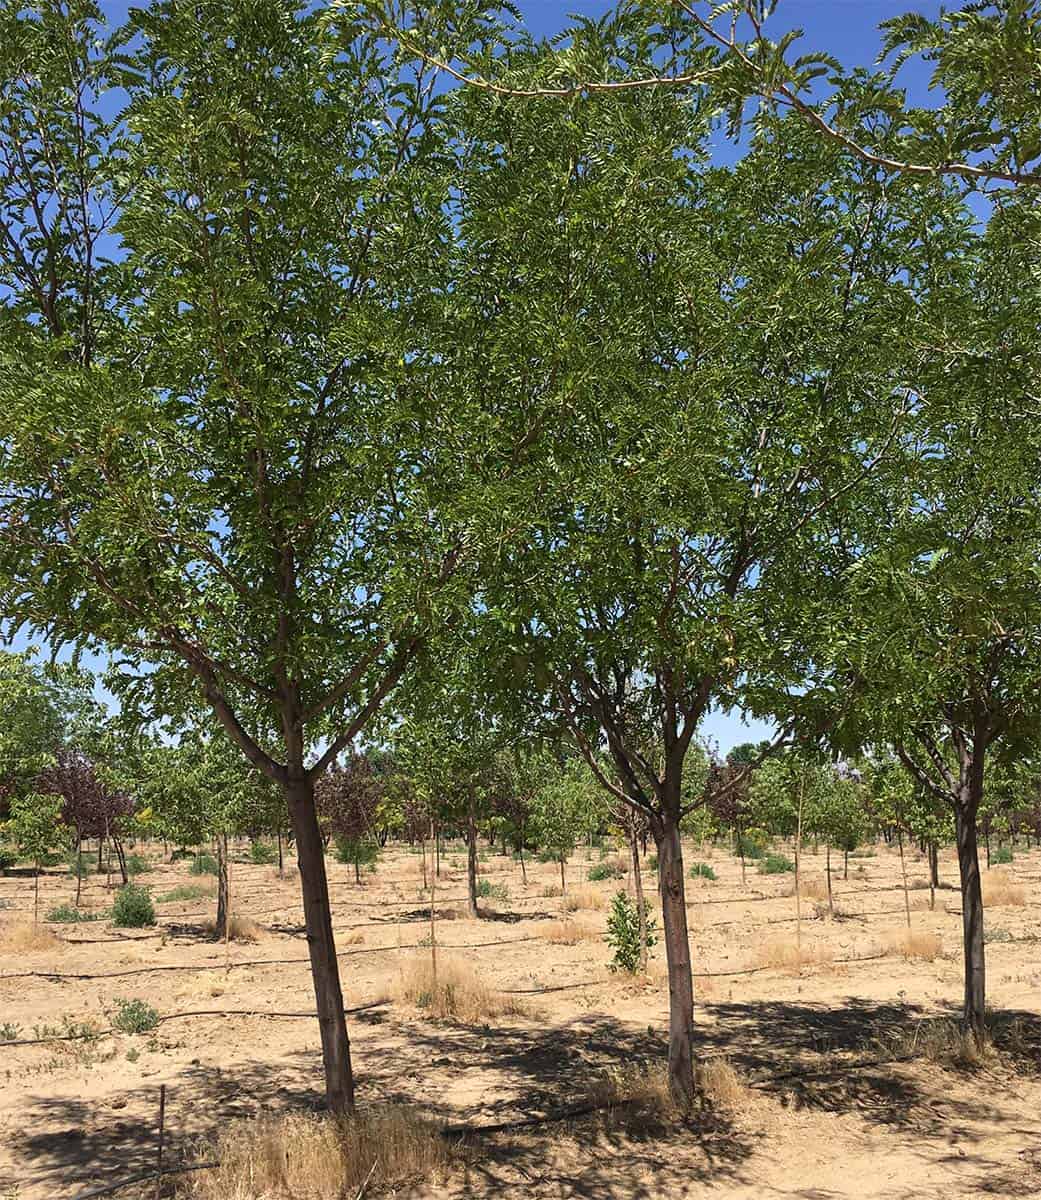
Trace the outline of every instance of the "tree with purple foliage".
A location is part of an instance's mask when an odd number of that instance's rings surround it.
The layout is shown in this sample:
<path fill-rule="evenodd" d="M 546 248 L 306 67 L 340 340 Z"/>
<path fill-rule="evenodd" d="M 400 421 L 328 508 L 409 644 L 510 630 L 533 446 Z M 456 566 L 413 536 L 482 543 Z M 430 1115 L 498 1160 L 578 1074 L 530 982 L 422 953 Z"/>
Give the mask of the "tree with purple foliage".
<path fill-rule="evenodd" d="M 356 883 L 361 883 L 360 869 L 363 864 L 374 863 L 377 851 L 375 827 L 377 810 L 384 793 L 384 779 L 368 754 L 350 754 L 343 766 L 337 765 L 329 770 L 316 787 L 316 799 L 320 824 L 325 835 L 332 838 L 340 861 L 354 864 Z"/>

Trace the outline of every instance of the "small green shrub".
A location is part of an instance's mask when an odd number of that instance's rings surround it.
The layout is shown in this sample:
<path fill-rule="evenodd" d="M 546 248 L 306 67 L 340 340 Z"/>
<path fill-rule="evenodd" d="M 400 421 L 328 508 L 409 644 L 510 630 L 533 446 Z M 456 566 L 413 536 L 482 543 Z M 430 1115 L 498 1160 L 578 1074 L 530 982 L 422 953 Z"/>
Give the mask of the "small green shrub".
<path fill-rule="evenodd" d="M 689 877 L 693 879 L 701 877 L 710 880 L 716 880 L 717 876 L 715 871 L 709 864 L 702 862 L 694 862 L 689 870 Z"/>
<path fill-rule="evenodd" d="M 350 838 L 339 837 L 335 838 L 335 858 L 340 863 L 357 865 L 359 869 L 365 868 L 375 872 L 375 865 L 378 859 L 379 849 L 375 842 L 367 841 L 356 841 Z"/>
<path fill-rule="evenodd" d="M 81 923 L 107 919 L 109 914 L 105 911 L 88 911 L 79 909 L 69 903 L 64 903 L 49 910 L 46 915 L 47 921 L 58 923 Z"/>
<path fill-rule="evenodd" d="M 509 892 L 508 888 L 505 884 L 501 883 L 496 884 L 485 878 L 478 880 L 476 887 L 476 893 L 478 897 L 495 899 L 506 902 L 509 898 Z"/>
<path fill-rule="evenodd" d="M 784 855 L 778 854 L 768 854 L 759 861 L 758 869 L 761 874 L 781 874 L 795 871 L 795 864 Z"/>
<path fill-rule="evenodd" d="M 14 851 L 4 847 L 0 847 L 0 871 L 5 871 L 14 867 L 17 862 L 17 856 Z"/>
<path fill-rule="evenodd" d="M 659 869 L 659 862 L 657 853 L 653 853 L 648 856 L 647 865 L 651 872 L 657 873 Z"/>
<path fill-rule="evenodd" d="M 590 868 L 587 874 L 587 878 L 591 881 L 600 881 L 623 878 L 624 872 L 618 868 L 617 863 L 603 861 Z"/>
<path fill-rule="evenodd" d="M 749 834 L 742 834 L 737 840 L 735 850 L 736 854 L 747 859 L 758 860 L 763 858 L 766 852 L 765 844 L 758 838 Z"/>
<path fill-rule="evenodd" d="M 199 853 L 193 859 L 189 866 L 189 873 L 193 875 L 217 875 L 219 870 L 217 861 L 212 855 L 205 853 Z"/>
<path fill-rule="evenodd" d="M 990 860 L 992 866 L 997 865 L 1010 865 L 1013 861 L 1013 853 L 1010 847 L 999 847 L 991 853 Z"/>
<path fill-rule="evenodd" d="M 250 861 L 257 865 L 269 865 L 277 862 L 277 849 L 271 843 L 257 840 L 251 843 L 249 854 Z"/>
<path fill-rule="evenodd" d="M 21 1034 L 21 1027 L 16 1024 L 6 1022 L 0 1023 L 0 1043 L 5 1042 L 15 1041 L 19 1039 Z"/>
<path fill-rule="evenodd" d="M 152 897 L 147 889 L 134 884 L 128 884 L 118 891 L 112 909 L 113 924 L 119 927 L 136 928 L 156 925 L 156 918 Z"/>
<path fill-rule="evenodd" d="M 195 859 L 198 851 L 184 847 L 178 847 L 173 850 L 170 855 L 170 862 L 174 863 L 178 861 Z"/>
<path fill-rule="evenodd" d="M 157 897 L 158 903 L 164 903 L 184 901 L 190 901 L 203 898 L 213 897 L 213 889 L 204 885 L 181 885 Z"/>
<path fill-rule="evenodd" d="M 639 912 L 635 901 L 623 891 L 618 891 L 612 902 L 612 909 L 607 922 L 606 941 L 613 951 L 613 959 L 609 969 L 634 974 L 639 970 L 641 954 L 639 930 Z M 649 950 L 656 943 L 653 914 L 648 910 L 645 902 L 644 908 L 645 922 L 645 944 Z"/>
<path fill-rule="evenodd" d="M 543 849 L 538 851 L 536 856 L 538 862 L 543 864 L 554 863 L 559 861 L 556 855 L 552 850 Z"/>
<path fill-rule="evenodd" d="M 1003 943 L 1015 941 L 1013 935 L 1006 929 L 998 927 L 986 927 L 984 931 L 984 943 Z"/>
<path fill-rule="evenodd" d="M 113 1028 L 127 1034 L 136 1034 L 153 1030 L 159 1026 L 159 1015 L 156 1009 L 143 1000 L 115 998 L 116 1011 L 112 1019 Z"/>
<path fill-rule="evenodd" d="M 126 864 L 127 874 L 132 878 L 151 871 L 152 867 L 151 863 L 141 855 L 135 854 L 131 854 L 126 857 Z"/>

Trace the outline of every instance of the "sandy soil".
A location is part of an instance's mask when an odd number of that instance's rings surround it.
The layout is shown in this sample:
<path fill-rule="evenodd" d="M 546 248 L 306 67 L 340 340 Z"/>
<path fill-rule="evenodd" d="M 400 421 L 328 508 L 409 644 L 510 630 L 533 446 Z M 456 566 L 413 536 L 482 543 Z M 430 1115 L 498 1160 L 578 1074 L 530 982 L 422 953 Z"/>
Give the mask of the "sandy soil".
<path fill-rule="evenodd" d="M 872 1065 L 886 1039 L 913 1030 L 922 1019 L 956 1013 L 961 993 L 960 922 L 955 863 L 945 854 L 934 912 L 926 889 L 911 891 L 913 928 L 941 935 L 943 953 L 933 961 L 905 961 L 886 947 L 905 922 L 898 856 L 880 845 L 874 856 L 851 858 L 848 880 L 836 870 L 834 918 L 823 901 L 804 899 L 802 941 L 833 960 L 797 968 L 761 968 L 763 948 L 796 939 L 792 878 L 747 874 L 728 852 L 688 846 L 685 858 L 710 861 L 719 879 L 689 881 L 689 908 L 702 1054 L 726 1054 L 750 1085 L 747 1100 L 734 1113 L 702 1113 L 685 1127 L 613 1129 L 600 1120 L 552 1124 L 482 1139 L 479 1152 L 442 1187 L 418 1181 L 408 1194 L 419 1197 L 697 1197 L 904 1198 L 1041 1196 L 1041 852 L 1020 853 L 1006 872 L 1023 887 L 1026 903 L 991 908 L 987 921 L 989 1000 L 1016 1023 L 1010 1049 L 979 1069 L 961 1070 L 922 1060 Z M 116 998 L 142 998 L 163 1018 L 154 1034 L 0 1046 L 0 1200 L 59 1200 L 148 1167 L 154 1159 L 159 1087 L 167 1085 L 167 1161 L 176 1161 L 235 1117 L 321 1104 L 320 1055 L 297 885 L 270 867 L 235 862 L 232 906 L 264 927 L 256 944 L 215 945 L 202 928 L 215 906 L 211 899 L 158 904 L 159 928 L 142 933 L 115 930 L 108 921 L 49 926 L 62 940 L 54 949 L 0 954 L 0 1023 L 20 1040 L 60 1033 L 71 1020 L 107 1028 Z M 491 852 L 482 853 L 481 873 L 509 890 L 509 900 L 485 900 L 482 920 L 465 920 L 464 854 L 454 846 L 446 855 L 438 896 L 440 946 L 473 963 L 490 986 L 524 996 L 531 1013 L 475 1027 L 433 1021 L 391 998 L 399 974 L 429 930 L 429 894 L 421 893 L 419 855 L 395 848 L 358 887 L 351 868 L 330 864 L 335 918 L 349 1021 L 360 1103 L 407 1102 L 442 1120 L 485 1124 L 548 1113 L 581 1099 L 604 1069 L 664 1054 L 667 1001 L 660 945 L 646 981 L 611 976 L 602 940 L 552 945 L 544 934 L 561 916 L 556 866 L 533 864 L 524 887 L 518 864 Z M 31 917 L 32 879 L 0 878 L 0 930 Z M 143 881 L 158 895 L 194 880 L 182 864 L 157 863 Z M 625 881 L 588 884 L 584 852 L 569 864 L 569 886 L 606 898 Z M 42 909 L 72 897 L 73 881 L 55 874 L 44 879 Z M 84 905 L 105 908 L 111 900 L 103 877 L 86 881 Z M 806 854 L 803 877 L 822 880 L 824 857 Z M 911 883 L 925 884 L 925 864 L 909 854 Z M 576 914 L 602 930 L 607 913 L 600 907 Z"/>

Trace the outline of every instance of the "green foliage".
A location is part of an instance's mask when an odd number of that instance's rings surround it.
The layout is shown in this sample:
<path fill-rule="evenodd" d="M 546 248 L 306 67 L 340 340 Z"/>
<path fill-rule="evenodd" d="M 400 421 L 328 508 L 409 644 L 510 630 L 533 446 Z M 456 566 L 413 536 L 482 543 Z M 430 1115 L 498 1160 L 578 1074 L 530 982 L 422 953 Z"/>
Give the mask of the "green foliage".
<path fill-rule="evenodd" d="M 485 878 L 477 880 L 476 891 L 477 897 L 497 899 L 501 901 L 507 901 L 509 898 L 509 890 L 506 884 L 502 883 L 493 883 Z"/>
<path fill-rule="evenodd" d="M 196 855 L 193 859 L 189 866 L 189 873 L 196 876 L 203 875 L 218 875 L 219 867 L 216 857 L 204 852 Z"/>
<path fill-rule="evenodd" d="M 128 884 L 117 891 L 112 910 L 112 923 L 118 927 L 137 928 L 156 925 L 155 911 L 151 895 L 147 889 L 134 884 Z"/>
<path fill-rule="evenodd" d="M 375 842 L 365 839 L 353 839 L 338 835 L 334 840 L 335 857 L 338 862 L 346 864 L 353 864 L 359 869 L 364 868 L 371 872 L 375 872 L 379 854 L 379 847 Z"/>
<path fill-rule="evenodd" d="M 152 871 L 152 865 L 150 861 L 143 856 L 136 854 L 131 854 L 126 856 L 126 866 L 127 872 L 130 877 L 135 877 L 148 872 Z"/>
<path fill-rule="evenodd" d="M 759 872 L 765 874 L 780 874 L 795 871 L 795 864 L 783 854 L 766 854 L 758 863 Z"/>
<path fill-rule="evenodd" d="M 106 919 L 110 914 L 105 911 L 89 911 L 80 909 L 71 904 L 63 903 L 49 910 L 45 916 L 47 921 L 59 923 L 83 923 Z"/>
<path fill-rule="evenodd" d="M 716 880 L 717 876 L 715 871 L 709 864 L 702 862 L 696 862 L 692 864 L 688 873 L 690 878 L 705 878 L 711 880 Z"/>
<path fill-rule="evenodd" d="M 766 852 L 767 846 L 765 835 L 746 831 L 740 834 L 736 840 L 735 849 L 735 854 L 746 859 L 757 860 L 762 858 Z"/>
<path fill-rule="evenodd" d="M 5 847 L 0 846 L 0 872 L 13 868 L 17 862 L 17 856 L 15 852 Z"/>
<path fill-rule="evenodd" d="M 266 841 L 255 840 L 250 844 L 249 857 L 251 862 L 258 865 L 270 865 L 277 861 L 278 855 L 276 846 Z"/>
<path fill-rule="evenodd" d="M 990 856 L 991 865 L 1007 865 L 1013 863 L 1013 853 L 1010 847 L 1005 846 L 994 849 Z"/>
<path fill-rule="evenodd" d="M 607 921 L 606 942 L 613 951 L 612 970 L 634 974 L 639 970 L 641 955 L 639 928 L 639 912 L 635 901 L 623 891 L 619 891 L 613 898 L 611 911 Z M 648 950 L 656 944 L 656 940 L 653 915 L 645 903 L 645 945 Z"/>
<path fill-rule="evenodd" d="M 571 762 L 536 792 L 532 800 L 532 823 L 534 835 L 543 852 L 549 854 L 549 860 L 566 861 L 574 852 L 578 842 L 596 827 L 604 811 L 604 795 L 583 765 Z"/>
<path fill-rule="evenodd" d="M 596 864 L 590 868 L 587 874 L 587 878 L 591 881 L 599 881 L 622 878 L 625 873 L 616 863 L 604 861 Z"/>
<path fill-rule="evenodd" d="M 6 831 L 17 847 L 20 854 L 40 866 L 53 855 L 66 849 L 71 833 L 62 822 L 62 800 L 56 796 L 30 792 L 20 796 L 16 795 L 11 802 L 9 819 L 6 825 Z"/>
<path fill-rule="evenodd" d="M 138 999 L 115 998 L 115 1012 L 112 1018 L 113 1027 L 123 1033 L 132 1035 L 152 1031 L 159 1026 L 159 1012 L 144 1000 Z"/>
<path fill-rule="evenodd" d="M 19 1040 L 21 1033 L 21 1026 L 10 1022 L 0 1022 L 0 1043 Z"/>

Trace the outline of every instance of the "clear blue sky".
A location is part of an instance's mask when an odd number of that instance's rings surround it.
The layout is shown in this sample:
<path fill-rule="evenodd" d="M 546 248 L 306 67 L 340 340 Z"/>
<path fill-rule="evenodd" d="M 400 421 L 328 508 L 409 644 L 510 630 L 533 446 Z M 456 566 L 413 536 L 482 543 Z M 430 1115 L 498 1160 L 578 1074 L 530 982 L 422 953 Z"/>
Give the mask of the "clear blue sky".
<path fill-rule="evenodd" d="M 847 66 L 859 65 L 869 67 L 874 63 L 881 43 L 877 25 L 886 19 L 910 11 L 917 11 L 934 18 L 941 6 L 934 0 L 914 3 L 909 0 L 780 0 L 777 10 L 767 25 L 767 32 L 775 41 L 789 29 L 798 28 L 804 31 L 803 47 L 796 52 L 827 51 Z M 552 35 L 567 23 L 568 13 L 596 16 L 605 13 L 612 6 L 602 0 L 575 0 L 562 4 L 547 0 L 520 0 L 519 6 L 533 32 L 539 35 Z M 702 732 L 724 752 L 737 743 L 769 736 L 773 728 L 761 722 L 745 723 L 738 713 L 712 713 L 706 721 Z M 911 64 L 903 71 L 902 80 L 911 103 L 929 104 L 927 71 L 919 64 Z M 126 16 L 125 1 L 102 0 L 101 7 L 111 22 L 118 23 Z M 100 670 L 103 663 L 86 655 L 82 665 Z M 16 649 L 25 645 L 24 639 L 17 639 Z"/>

